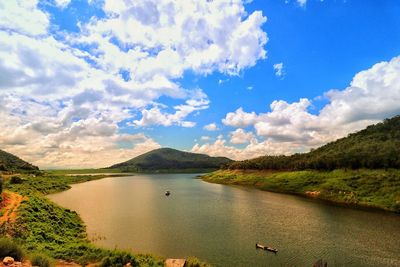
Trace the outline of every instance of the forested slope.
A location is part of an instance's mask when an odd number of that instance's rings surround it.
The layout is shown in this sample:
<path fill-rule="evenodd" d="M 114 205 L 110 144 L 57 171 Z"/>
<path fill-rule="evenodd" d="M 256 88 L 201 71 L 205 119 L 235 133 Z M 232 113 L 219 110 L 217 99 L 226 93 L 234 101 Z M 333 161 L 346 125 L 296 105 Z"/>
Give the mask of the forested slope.
<path fill-rule="evenodd" d="M 289 156 L 264 156 L 249 160 L 240 161 L 229 164 L 226 168 L 231 169 L 252 169 L 263 170 L 267 169 L 278 170 L 303 170 L 307 169 L 330 170 L 341 168 L 349 168 L 353 169 L 366 168 L 370 169 L 389 168 L 400 168 L 400 115 L 386 120 L 381 123 L 369 126 L 365 129 L 347 136 L 347 137 L 336 140 L 310 152 L 302 154 L 296 154 Z"/>

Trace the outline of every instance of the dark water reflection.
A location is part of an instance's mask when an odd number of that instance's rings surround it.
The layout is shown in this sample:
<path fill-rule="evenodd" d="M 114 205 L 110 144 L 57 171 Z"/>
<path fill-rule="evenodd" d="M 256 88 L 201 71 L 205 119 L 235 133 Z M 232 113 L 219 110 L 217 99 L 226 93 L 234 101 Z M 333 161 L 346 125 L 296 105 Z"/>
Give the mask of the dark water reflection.
<path fill-rule="evenodd" d="M 400 266 L 400 216 L 386 213 L 361 211 L 328 205 L 294 196 L 270 193 L 247 188 L 227 186 L 207 183 L 194 178 L 192 174 L 166 174 L 164 175 L 139 175 L 130 177 L 110 178 L 74 185 L 72 189 L 58 194 L 51 195 L 50 199 L 63 206 L 77 211 L 86 223 L 89 236 L 103 236 L 107 239 L 95 241 L 99 245 L 110 248 L 116 247 L 144 253 L 154 253 L 169 257 L 183 257 L 194 255 L 211 263 L 216 266 L 312 266 L 313 262 L 320 258 L 327 260 L 330 266 Z M 255 242 L 272 245 L 279 249 L 278 255 L 255 250 Z M 171 190 L 172 194 L 169 198 L 164 195 L 165 190 Z"/>

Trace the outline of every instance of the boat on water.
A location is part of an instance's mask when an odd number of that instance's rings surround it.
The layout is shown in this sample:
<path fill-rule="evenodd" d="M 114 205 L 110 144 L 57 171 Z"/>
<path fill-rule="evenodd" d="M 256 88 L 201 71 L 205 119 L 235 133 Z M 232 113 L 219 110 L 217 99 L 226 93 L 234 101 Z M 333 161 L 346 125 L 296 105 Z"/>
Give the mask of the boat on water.
<path fill-rule="evenodd" d="M 168 189 L 165 193 L 166 196 L 169 196 L 171 194 L 169 190 Z"/>
<path fill-rule="evenodd" d="M 260 249 L 268 251 L 275 253 L 279 252 L 278 251 L 278 250 L 272 247 L 268 246 L 266 246 L 256 243 L 256 249 Z"/>

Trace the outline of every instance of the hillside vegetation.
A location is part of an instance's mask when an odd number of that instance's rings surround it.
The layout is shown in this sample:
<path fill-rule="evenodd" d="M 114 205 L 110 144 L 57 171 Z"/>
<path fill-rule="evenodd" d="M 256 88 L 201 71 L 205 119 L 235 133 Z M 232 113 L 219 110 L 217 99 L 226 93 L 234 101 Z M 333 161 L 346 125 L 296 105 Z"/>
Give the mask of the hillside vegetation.
<path fill-rule="evenodd" d="M 366 169 L 350 170 L 339 169 L 332 171 L 320 171 L 314 170 L 292 171 L 250 170 L 221 170 L 202 177 L 205 181 L 214 183 L 251 186 L 263 190 L 275 192 L 295 194 L 325 200 L 339 204 L 350 206 L 377 208 L 400 213 L 400 170 L 391 169 L 385 170 L 370 170 Z"/>
<path fill-rule="evenodd" d="M 360 207 L 372 207 L 400 213 L 400 115 L 374 125 L 369 126 L 365 129 L 306 153 L 287 156 L 265 156 L 249 160 L 234 162 L 229 164 L 222 170 L 203 176 L 203 180 L 215 183 L 253 186 L 262 190 L 302 195 L 341 204 Z"/>
<path fill-rule="evenodd" d="M 228 163 L 233 161 L 224 157 L 211 157 L 207 155 L 185 152 L 169 148 L 161 148 L 146 153 L 125 162 L 113 165 L 109 168 L 119 169 L 123 171 L 138 172 L 197 172 L 215 170 Z"/>
<path fill-rule="evenodd" d="M 10 153 L 0 150 L 0 171 L 31 171 L 40 170 L 35 166 L 29 163 Z"/>
<path fill-rule="evenodd" d="M 367 169 L 396 168 L 400 168 L 400 115 L 386 120 L 381 123 L 369 126 L 365 129 L 345 137 L 304 154 L 296 154 L 289 156 L 264 156 L 249 160 L 240 161 L 231 163 L 226 168 L 231 169 L 280 170 L 299 170 L 314 169 L 319 170 L 350 169 L 369 168 Z"/>

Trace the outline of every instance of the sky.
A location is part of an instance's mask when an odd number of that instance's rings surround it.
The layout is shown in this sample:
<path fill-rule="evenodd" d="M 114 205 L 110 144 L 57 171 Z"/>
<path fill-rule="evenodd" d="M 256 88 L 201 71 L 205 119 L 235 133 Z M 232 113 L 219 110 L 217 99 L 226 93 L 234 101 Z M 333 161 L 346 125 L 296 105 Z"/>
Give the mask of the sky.
<path fill-rule="evenodd" d="M 42 168 L 81 168 L 106 167 L 160 147 L 166 147 L 240 160 L 265 155 L 291 154 L 308 151 L 400 113 L 400 1 L 393 0 L 94 0 L 8 0 L 0 2 L 0 147 Z"/>

